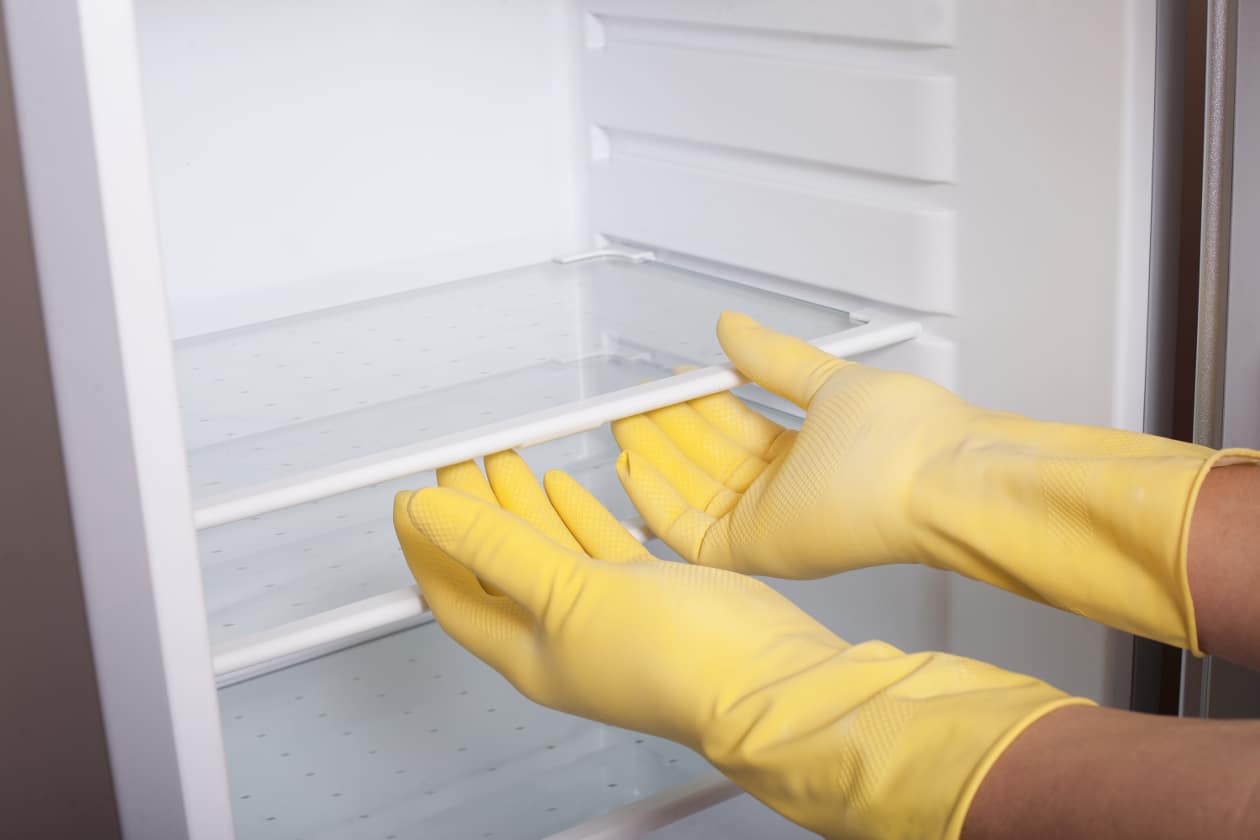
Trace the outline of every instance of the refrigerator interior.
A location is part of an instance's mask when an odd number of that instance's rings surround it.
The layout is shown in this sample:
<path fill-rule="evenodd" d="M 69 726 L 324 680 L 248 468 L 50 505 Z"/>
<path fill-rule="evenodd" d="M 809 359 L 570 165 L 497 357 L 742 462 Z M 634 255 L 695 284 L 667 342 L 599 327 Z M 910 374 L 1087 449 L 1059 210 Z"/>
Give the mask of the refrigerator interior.
<path fill-rule="evenodd" d="M 793 829 L 775 817 L 739 818 L 747 797 L 689 816 L 677 804 L 712 771 L 682 748 L 549 712 L 526 701 L 429 622 L 391 533 L 389 502 L 395 489 L 431 482 L 424 446 L 497 430 L 668 379 L 675 366 L 720 362 L 711 326 L 722 308 L 740 308 L 809 339 L 887 324 L 916 326 L 857 358 L 931 377 L 980 403 L 1058 420 L 1142 427 L 1155 12 L 1136 1 L 1047 8 L 979 1 L 903 0 L 875 5 L 638 0 L 474 0 L 460 3 L 141 0 L 135 4 L 145 124 L 202 577 L 238 837 L 594 836 L 608 812 L 624 833 L 663 825 L 659 836 L 758 836 Z M 843 636 L 978 656 L 1106 701 L 1124 702 L 1125 642 L 1083 621 L 924 569 L 897 567 L 777 586 Z M 568 468 L 634 525 L 609 465 L 616 449 L 605 429 L 581 430 L 525 451 L 534 469 Z M 790 407 L 748 388 L 743 396 L 788 423 Z M 426 468 L 382 472 L 383 454 Z"/>

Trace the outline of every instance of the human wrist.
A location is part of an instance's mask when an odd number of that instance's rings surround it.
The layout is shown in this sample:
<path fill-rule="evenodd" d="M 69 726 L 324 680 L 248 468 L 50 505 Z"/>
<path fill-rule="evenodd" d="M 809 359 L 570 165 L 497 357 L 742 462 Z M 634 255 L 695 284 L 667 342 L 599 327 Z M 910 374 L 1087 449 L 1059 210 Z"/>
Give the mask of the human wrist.
<path fill-rule="evenodd" d="M 1221 453 L 1204 476 L 1192 503 L 1193 509 L 1186 549 L 1187 577 L 1198 624 L 1199 644 L 1203 649 L 1243 664 L 1260 665 L 1260 627 L 1255 620 L 1255 593 L 1260 590 L 1260 565 L 1255 562 L 1254 547 L 1260 539 L 1260 527 L 1254 514 L 1260 499 L 1260 469 L 1255 460 L 1244 459 L 1241 464 L 1235 450 Z"/>

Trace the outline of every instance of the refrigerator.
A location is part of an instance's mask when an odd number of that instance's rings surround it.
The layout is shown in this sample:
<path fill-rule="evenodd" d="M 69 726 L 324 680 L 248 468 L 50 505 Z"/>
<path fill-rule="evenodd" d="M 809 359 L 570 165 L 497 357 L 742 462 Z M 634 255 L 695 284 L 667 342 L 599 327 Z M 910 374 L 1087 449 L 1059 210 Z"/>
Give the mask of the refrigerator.
<path fill-rule="evenodd" d="M 6 659 L 36 729 L 22 791 L 45 830 L 94 824 L 103 836 L 182 838 L 749 838 L 806 836 L 679 746 L 540 708 L 444 635 L 411 578 L 389 524 L 393 492 L 432 484 L 434 468 L 516 446 L 535 470 L 567 469 L 663 557 L 616 482 L 610 420 L 729 388 L 777 421 L 798 424 L 800 410 L 737 378 L 712 332 L 720 310 L 737 309 L 853 360 L 930 377 L 976 403 L 1050 420 L 1173 433 L 1178 366 L 1198 324 L 1187 310 L 1188 196 L 1231 170 L 1187 180 L 1205 98 L 1231 111 L 1186 33 L 1222 31 L 1260 45 L 1256 3 L 1217 20 L 1196 3 L 786 0 L 4 0 L 0 99 L 6 378 L 21 397 L 6 407 Z M 897 566 L 775 586 L 842 637 L 974 656 L 1113 706 L 1155 708 L 1173 675 L 1170 653 L 1076 617 L 931 569 Z M 1230 433 L 1254 445 L 1254 336 L 1230 346 Z M 1229 334 L 1247 331 L 1256 285 L 1234 293 Z M 1232 132 L 1201 140 L 1229 154 Z M 1260 262 L 1250 241 L 1234 257 Z"/>

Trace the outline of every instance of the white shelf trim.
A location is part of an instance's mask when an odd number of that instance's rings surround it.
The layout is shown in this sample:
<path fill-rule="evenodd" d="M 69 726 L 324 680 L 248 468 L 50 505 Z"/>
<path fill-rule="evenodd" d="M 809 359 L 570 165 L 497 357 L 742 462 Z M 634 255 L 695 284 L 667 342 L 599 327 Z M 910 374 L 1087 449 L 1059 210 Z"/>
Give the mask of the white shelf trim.
<path fill-rule="evenodd" d="M 554 258 L 554 262 L 561 264 L 568 264 L 592 259 L 605 258 L 618 258 L 627 260 L 633 263 L 640 263 L 655 260 L 655 253 L 649 250 L 631 249 L 616 247 L 607 247 L 572 255 Z"/>
<path fill-rule="evenodd" d="M 401 447 L 209 498 L 194 509 L 194 524 L 199 531 L 329 497 L 503 450 L 534 445 L 598 428 L 607 422 L 730 389 L 746 382 L 730 364 L 702 368 L 694 371 L 439 438 L 411 446 Z M 874 319 L 859 326 L 815 340 L 815 345 L 838 356 L 851 356 L 903 342 L 919 335 L 922 327 L 916 321 Z"/>
<path fill-rule="evenodd" d="M 627 840 L 638 837 L 742 794 L 740 788 L 720 774 L 707 775 L 614 810 L 606 814 L 550 836 L 547 840 Z"/>
<path fill-rule="evenodd" d="M 233 684 L 434 620 L 416 586 L 410 586 L 358 601 L 216 645 L 211 654 L 218 688 Z"/>

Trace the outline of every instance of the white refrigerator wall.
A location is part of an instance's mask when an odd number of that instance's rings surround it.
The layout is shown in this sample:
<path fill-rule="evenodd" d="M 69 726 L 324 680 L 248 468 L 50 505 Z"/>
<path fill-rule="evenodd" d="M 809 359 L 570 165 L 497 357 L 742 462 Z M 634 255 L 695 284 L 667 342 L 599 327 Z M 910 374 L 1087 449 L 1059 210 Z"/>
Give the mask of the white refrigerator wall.
<path fill-rule="evenodd" d="M 575 124 L 576 12 L 568 3 L 531 0 L 462 0 L 458 3 L 405 0 L 328 0 L 314 4 L 287 0 L 136 0 L 151 158 L 173 330 L 178 338 L 549 259 L 588 247 L 577 183 L 585 139 Z"/>
<path fill-rule="evenodd" d="M 173 331 L 189 335 L 549 258 L 609 241 L 641 246 L 752 283 L 856 309 L 883 309 L 923 319 L 928 336 L 866 360 L 929 375 L 982 404 L 1051 419 L 1142 427 L 1156 6 L 1143 2 L 1007 4 L 996 0 L 902 0 L 886 3 L 581 0 L 428 3 L 141 0 L 138 13 L 152 167 Z M 943 647 L 1037 674 L 1068 690 L 1123 701 L 1128 650 L 1095 625 L 958 580 L 919 569 L 888 569 L 783 588 L 850 639 L 878 637 L 912 648 Z"/>

